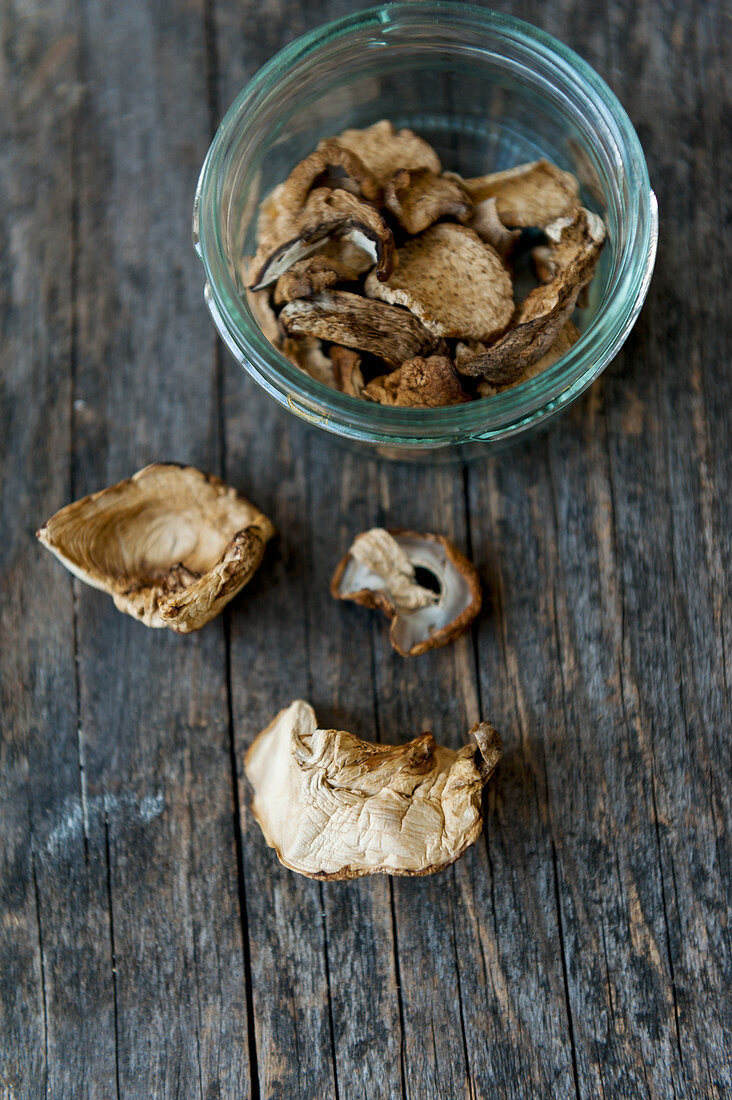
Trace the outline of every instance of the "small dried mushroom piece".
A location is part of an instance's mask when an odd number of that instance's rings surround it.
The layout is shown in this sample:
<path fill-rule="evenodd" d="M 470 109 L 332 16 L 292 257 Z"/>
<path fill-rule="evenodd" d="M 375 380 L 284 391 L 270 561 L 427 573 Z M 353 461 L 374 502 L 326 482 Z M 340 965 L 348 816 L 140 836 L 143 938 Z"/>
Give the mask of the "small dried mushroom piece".
<path fill-rule="evenodd" d="M 436 336 L 478 340 L 487 340 L 505 330 L 514 311 L 513 288 L 509 274 L 495 250 L 481 240 L 475 232 L 463 226 L 447 222 L 433 226 L 420 236 L 410 240 L 398 251 L 398 264 L 386 281 L 380 283 L 372 273 L 366 279 L 365 288 L 367 296 L 407 307 Z"/>
<path fill-rule="evenodd" d="M 407 361 L 397 370 L 374 379 L 364 387 L 363 396 L 382 405 L 408 407 L 444 407 L 466 402 L 471 400 L 462 388 L 450 359 L 444 356 L 433 356 L 428 358 L 416 357 Z"/>
<path fill-rule="evenodd" d="M 361 397 L 364 389 L 364 379 L 361 367 L 361 357 L 354 350 L 336 345 L 332 345 L 329 351 L 329 355 L 332 365 L 336 388 L 347 395 L 355 397 Z"/>
<path fill-rule="evenodd" d="M 245 772 L 253 790 L 252 810 L 266 841 L 283 865 L 308 877 L 327 880 L 348 879 L 370 874 L 423 875 L 437 872 L 457 860 L 482 832 L 482 790 L 500 761 L 502 754 L 501 738 L 489 722 L 478 723 L 470 730 L 471 743 L 456 751 L 437 745 L 431 733 L 424 733 L 405 745 L 393 746 L 366 742 L 345 731 L 319 729 L 313 707 L 298 699 L 280 713 L 255 739 L 245 757 Z"/>
<path fill-rule="evenodd" d="M 328 140 L 327 144 L 334 143 L 356 154 L 383 188 L 397 171 L 425 168 L 436 174 L 441 172 L 440 160 L 432 146 L 409 129 L 397 131 L 389 120 L 382 120 L 365 129 L 348 129 Z"/>
<path fill-rule="evenodd" d="M 482 601 L 480 581 L 473 565 L 455 546 L 441 535 L 375 528 L 358 536 L 338 566 L 331 581 L 331 593 L 335 598 L 352 600 L 364 606 L 380 610 L 391 619 L 390 638 L 392 646 L 402 656 L 417 656 L 455 641 L 469 626 L 480 610 Z M 415 569 L 423 569 L 434 577 L 439 593 L 416 583 Z"/>
<path fill-rule="evenodd" d="M 341 189 L 320 188 L 310 193 L 300 212 L 279 226 L 278 231 L 263 238 L 252 263 L 252 278 L 251 289 L 258 290 L 274 282 L 295 263 L 312 255 L 330 237 L 349 240 L 371 256 L 379 278 L 386 278 L 392 269 L 394 248 L 391 231 L 375 207 L 349 192 Z"/>
<path fill-rule="evenodd" d="M 438 175 L 426 168 L 398 170 L 388 183 L 385 190 L 384 206 L 397 218 L 400 225 L 411 235 L 418 235 L 442 217 L 453 217 L 462 222 L 468 217 L 472 209 L 472 202 L 463 187 L 457 180 Z"/>
<path fill-rule="evenodd" d="M 39 539 L 76 577 L 111 595 L 117 608 L 152 627 L 168 627 L 183 635 L 201 627 L 218 614 L 253 576 L 262 559 L 265 545 L 275 532 L 269 519 L 225 483 L 194 468 L 170 464 L 153 464 L 139 471 L 133 477 L 69 505 L 57 512 L 36 534 Z"/>
<path fill-rule="evenodd" d="M 573 321 L 567 321 L 547 351 L 538 359 L 523 370 L 509 386 L 500 386 L 486 380 L 480 381 L 477 385 L 477 392 L 479 397 L 487 397 L 492 396 L 511 386 L 517 385 L 535 377 L 559 360 L 580 338 L 580 333 Z"/>
<path fill-rule="evenodd" d="M 324 351 L 322 341 L 314 337 L 306 336 L 295 338 L 286 336 L 282 342 L 282 353 L 296 366 L 312 378 L 331 388 L 338 388 L 331 359 Z"/>
<path fill-rule="evenodd" d="M 499 217 L 497 210 L 497 201 L 495 197 L 491 197 L 475 204 L 466 225 L 475 231 L 483 241 L 491 245 L 504 261 L 511 255 L 521 235 L 521 229 L 508 230 Z"/>
<path fill-rule="evenodd" d="M 280 306 L 295 298 L 309 297 L 340 282 L 354 282 L 373 266 L 373 259 L 362 249 L 347 240 L 327 240 L 314 255 L 296 262 L 280 276 L 275 287 L 273 297 L 275 305 Z"/>
<path fill-rule="evenodd" d="M 489 198 L 495 198 L 498 217 L 507 227 L 541 227 L 558 218 L 572 215 L 579 205 L 579 189 L 576 177 L 543 159 L 514 167 L 509 170 L 471 179 L 461 179 L 462 184 L 475 203 L 479 203 Z"/>
<path fill-rule="evenodd" d="M 330 185 L 362 196 L 369 201 L 379 201 L 381 197 L 381 187 L 357 153 L 333 140 L 320 141 L 318 148 L 296 165 L 283 185 L 279 200 L 281 206 L 295 213 L 304 205 L 310 192 L 317 186 Z"/>
<path fill-rule="evenodd" d="M 309 299 L 298 299 L 287 304 L 280 313 L 280 322 L 289 334 L 318 336 L 323 339 L 374 354 L 395 367 L 408 359 L 437 349 L 438 341 L 418 320 L 407 311 L 343 291 L 327 290 Z"/>

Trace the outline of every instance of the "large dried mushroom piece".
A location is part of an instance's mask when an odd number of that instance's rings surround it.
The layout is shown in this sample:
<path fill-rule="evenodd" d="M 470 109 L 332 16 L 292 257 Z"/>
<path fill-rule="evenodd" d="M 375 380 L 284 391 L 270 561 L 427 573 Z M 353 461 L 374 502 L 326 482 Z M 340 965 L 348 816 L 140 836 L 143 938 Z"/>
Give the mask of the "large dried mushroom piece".
<path fill-rule="evenodd" d="M 546 160 L 540 160 L 486 176 L 469 179 L 457 178 L 476 204 L 490 198 L 496 199 L 496 213 L 506 227 L 543 227 L 558 218 L 571 215 L 579 205 L 577 180 L 571 174 L 560 169 Z"/>
<path fill-rule="evenodd" d="M 416 656 L 455 641 L 469 626 L 480 610 L 482 601 L 481 586 L 474 565 L 444 536 L 409 531 L 375 528 L 357 536 L 348 552 L 339 564 L 331 581 L 331 594 L 337 599 L 348 599 L 370 608 L 381 610 L 391 619 L 390 638 L 393 647 L 402 656 Z M 417 570 L 424 572 L 424 579 L 430 581 L 429 587 L 417 582 Z"/>
<path fill-rule="evenodd" d="M 312 706 L 298 699 L 280 713 L 257 737 L 246 754 L 245 771 L 253 790 L 252 810 L 267 842 L 284 866 L 308 877 L 327 880 L 349 879 L 371 874 L 424 875 L 437 872 L 457 860 L 478 837 L 482 828 L 482 790 L 500 761 L 503 751 L 498 733 L 489 722 L 479 722 L 470 730 L 471 743 L 456 751 L 437 745 L 431 733 L 424 733 L 407 744 L 394 746 L 366 742 L 345 731 L 319 728 Z"/>
<path fill-rule="evenodd" d="M 409 358 L 437 349 L 438 342 L 416 317 L 406 311 L 347 292 L 328 290 L 309 299 L 292 301 L 285 306 L 280 315 L 280 322 L 288 334 L 315 336 L 376 355 L 392 366 L 397 366 Z"/>
<path fill-rule="evenodd" d="M 482 241 L 474 231 L 456 224 L 442 223 L 406 243 L 398 252 L 398 265 L 386 281 L 380 282 L 371 275 L 367 277 L 365 287 L 369 296 L 407 307 L 436 336 L 482 340 L 504 331 L 514 311 L 513 289 L 510 276 L 494 249 Z"/>
<path fill-rule="evenodd" d="M 585 309 L 606 231 L 602 219 L 582 206 L 577 178 L 544 159 L 467 180 L 444 169 L 434 148 L 419 135 L 383 120 L 363 129 L 350 129 L 323 140 L 260 204 L 256 252 L 243 285 L 252 312 L 268 340 L 313 380 L 353 397 L 392 407 L 439 408 L 495 394 L 545 370 L 577 310 Z"/>
<path fill-rule="evenodd" d="M 153 628 L 166 626 L 184 635 L 197 629 L 214 617 L 248 583 L 262 560 L 265 545 L 275 532 L 268 518 L 225 483 L 194 468 L 170 464 L 153 464 L 139 471 L 133 477 L 62 508 L 37 533 L 38 539 L 73 573 L 88 584 L 111 595 L 117 608 Z"/>

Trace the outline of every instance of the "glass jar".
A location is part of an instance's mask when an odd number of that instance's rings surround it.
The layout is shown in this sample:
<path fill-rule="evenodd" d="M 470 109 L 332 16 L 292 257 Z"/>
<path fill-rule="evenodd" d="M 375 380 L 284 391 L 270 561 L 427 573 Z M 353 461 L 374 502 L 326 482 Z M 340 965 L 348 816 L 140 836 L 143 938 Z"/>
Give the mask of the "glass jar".
<path fill-rule="evenodd" d="M 269 61 L 240 93 L 223 120 L 206 157 L 197 188 L 193 221 L 194 243 L 206 272 L 205 298 L 219 334 L 249 375 L 285 408 L 322 430 L 373 448 L 387 457 L 464 457 L 503 446 L 535 430 L 578 398 L 612 359 L 629 334 L 646 296 L 655 260 L 657 237 L 657 208 L 640 142 L 622 106 L 601 78 L 576 54 L 537 28 L 519 20 L 465 4 L 418 1 L 377 7 L 330 23 L 294 41 Z M 543 157 L 578 176 L 583 204 L 603 216 L 609 234 L 585 309 L 575 312 L 581 338 L 560 360 L 536 377 L 499 394 L 458 406 L 433 409 L 391 408 L 349 397 L 310 378 L 279 353 L 261 333 L 244 295 L 242 256 L 253 253 L 258 203 L 323 138 L 348 127 L 365 127 L 382 118 L 416 131 L 435 146 L 444 167 L 472 177 Z"/>

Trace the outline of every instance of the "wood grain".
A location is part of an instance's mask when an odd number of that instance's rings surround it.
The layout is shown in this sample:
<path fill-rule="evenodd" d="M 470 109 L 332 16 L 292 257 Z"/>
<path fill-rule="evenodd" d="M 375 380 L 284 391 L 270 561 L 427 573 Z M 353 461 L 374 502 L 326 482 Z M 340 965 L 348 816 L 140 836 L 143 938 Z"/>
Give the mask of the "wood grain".
<path fill-rule="evenodd" d="M 329 0 L 323 5 L 223 0 L 7 5 L 1 21 L 0 220 L 5 276 L 0 282 L 0 450 L 3 474 L 0 594 L 0 1097 L 24 1097 L 490 1098 L 724 1098 L 732 1092 L 729 653 L 732 561 L 732 391 L 724 246 L 729 194 L 729 41 L 722 4 L 497 2 L 500 9 L 534 21 L 578 50 L 619 94 L 642 139 L 661 207 L 661 246 L 650 296 L 629 342 L 598 385 L 544 437 L 468 469 L 425 469 L 378 462 L 329 443 L 274 406 L 217 344 L 202 298 L 203 274 L 190 246 L 190 211 L 197 172 L 218 119 L 245 81 L 282 45 L 319 22 L 360 9 L 352 0 Z M 319 884 L 282 869 L 250 815 L 242 759 L 255 733 L 296 696 L 311 700 L 321 721 L 381 741 L 403 741 L 425 729 L 455 748 L 481 713 L 503 732 L 505 759 L 485 798 L 485 834 L 458 864 L 435 877 Z M 33 542 L 33 529 L 66 501 L 110 483 L 155 459 L 180 459 L 223 474 L 270 515 L 280 532 L 256 578 L 219 621 L 188 639 L 146 630 L 69 576 Z M 486 588 L 485 608 L 472 633 L 450 648 L 410 661 L 393 654 L 380 616 L 329 598 L 329 575 L 354 533 L 387 522 L 442 532 L 475 558 Z"/>

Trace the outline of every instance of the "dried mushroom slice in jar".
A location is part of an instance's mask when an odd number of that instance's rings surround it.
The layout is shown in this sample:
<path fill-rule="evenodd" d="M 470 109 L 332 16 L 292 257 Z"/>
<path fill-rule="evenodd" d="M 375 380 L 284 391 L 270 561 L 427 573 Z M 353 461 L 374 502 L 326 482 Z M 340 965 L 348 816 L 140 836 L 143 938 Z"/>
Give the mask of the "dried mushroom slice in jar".
<path fill-rule="evenodd" d="M 341 392 L 354 397 L 362 397 L 365 383 L 361 367 L 361 356 L 352 349 L 333 344 L 329 351 L 329 356 L 333 369 L 335 385 Z"/>
<path fill-rule="evenodd" d="M 605 240 L 605 223 L 596 215 L 580 207 L 575 217 L 559 219 L 546 228 L 555 274 L 551 281 L 532 290 L 520 306 L 510 329 L 492 344 L 463 342 L 457 345 L 455 362 L 459 373 L 481 378 L 501 386 L 515 382 L 522 373 L 546 353 L 573 313 L 579 294 L 592 278 Z"/>
<path fill-rule="evenodd" d="M 363 396 L 382 405 L 401 407 L 446 407 L 466 402 L 470 399 L 461 386 L 450 359 L 444 356 L 433 356 L 428 358 L 416 357 L 407 361 L 399 368 L 389 374 L 379 376 L 368 383 L 363 390 Z"/>
<path fill-rule="evenodd" d="M 479 722 L 469 731 L 470 743 L 457 751 L 438 745 L 429 731 L 404 745 L 392 746 L 366 742 L 345 731 L 319 728 L 312 706 L 298 699 L 280 713 L 256 738 L 245 757 L 245 771 L 253 791 L 252 810 L 266 841 L 283 865 L 305 876 L 326 880 L 349 879 L 371 874 L 425 875 L 437 872 L 457 860 L 478 837 L 482 828 L 482 791 L 503 756 L 500 736 L 489 722 Z"/>
<path fill-rule="evenodd" d="M 413 169 L 399 169 L 385 187 L 384 205 L 395 217 L 404 230 L 411 235 L 419 234 L 443 217 L 451 217 L 463 222 L 470 214 L 472 209 L 472 202 L 463 187 L 457 180 L 436 174 L 427 168 Z"/>
<path fill-rule="evenodd" d="M 575 177 L 544 159 L 520 165 L 509 170 L 469 179 L 458 178 L 475 204 L 490 198 L 496 199 L 496 213 L 505 226 L 513 228 L 543 227 L 558 218 L 572 215 L 579 206 L 579 187 Z"/>
<path fill-rule="evenodd" d="M 393 648 L 403 657 L 416 656 L 451 643 L 466 631 L 481 609 L 482 597 L 480 582 L 474 566 L 455 546 L 441 535 L 375 528 L 358 536 L 338 566 L 331 581 L 331 594 L 338 599 L 347 599 L 384 613 L 391 619 L 390 638 Z M 418 571 L 431 586 L 418 583 Z"/>
<path fill-rule="evenodd" d="M 252 263 L 252 276 L 251 289 L 258 290 L 274 282 L 295 263 L 312 255 L 331 237 L 348 240 L 370 255 L 379 278 L 386 278 L 392 269 L 394 248 L 392 233 L 375 207 L 347 191 L 339 189 L 320 188 L 310 193 L 304 207 L 286 225 L 283 232 L 263 238 Z"/>
<path fill-rule="evenodd" d="M 440 342 L 408 311 L 367 299 L 349 292 L 328 290 L 310 299 L 301 299 L 290 302 L 281 311 L 280 322 L 289 334 L 313 336 L 376 355 L 392 366 L 396 366 L 417 355 L 437 350 Z"/>
<path fill-rule="evenodd" d="M 580 333 L 573 321 L 567 321 L 546 352 L 537 360 L 528 366 L 508 385 L 502 386 L 484 379 L 478 382 L 476 389 L 479 398 L 493 396 L 512 386 L 518 385 L 535 377 L 558 361 L 580 339 Z"/>
<path fill-rule="evenodd" d="M 357 155 L 381 186 L 385 187 L 396 172 L 402 169 L 411 170 L 425 168 L 436 174 L 441 174 L 441 164 L 437 154 L 430 144 L 410 130 L 404 129 L 397 131 L 389 120 L 382 120 L 367 128 L 361 129 L 347 129 L 328 141 L 348 150 Z"/>
<path fill-rule="evenodd" d="M 278 280 L 273 293 L 274 305 L 279 306 L 297 298 L 309 297 L 341 282 L 355 282 L 374 265 L 373 257 L 350 241 L 327 239 L 312 256 L 295 262 Z"/>
<path fill-rule="evenodd" d="M 194 468 L 170 464 L 153 464 L 139 471 L 133 477 L 62 508 L 37 533 L 38 538 L 77 578 L 111 595 L 117 608 L 151 627 L 168 627 L 185 635 L 205 625 L 247 584 L 261 563 L 266 542 L 275 534 L 269 519 L 225 483 Z"/>
<path fill-rule="evenodd" d="M 338 388 L 331 358 L 325 353 L 322 341 L 315 337 L 308 336 L 292 337 L 287 336 L 282 340 L 282 353 L 296 366 L 311 378 L 331 388 Z"/>
<path fill-rule="evenodd" d="M 471 214 L 465 223 L 467 227 L 473 229 L 483 241 L 492 246 L 504 262 L 511 256 L 521 237 L 521 229 L 508 230 L 498 215 L 497 208 L 497 201 L 495 197 L 490 197 L 477 203 L 473 206 Z"/>
<path fill-rule="evenodd" d="M 513 288 L 510 276 L 497 253 L 471 230 L 456 224 L 446 222 L 433 226 L 421 235 L 408 241 L 398 252 L 398 264 L 386 281 L 380 282 L 371 272 L 365 282 L 366 294 L 370 297 L 406 307 L 437 337 L 485 340 L 503 332 L 510 321 L 514 310 Z"/>

